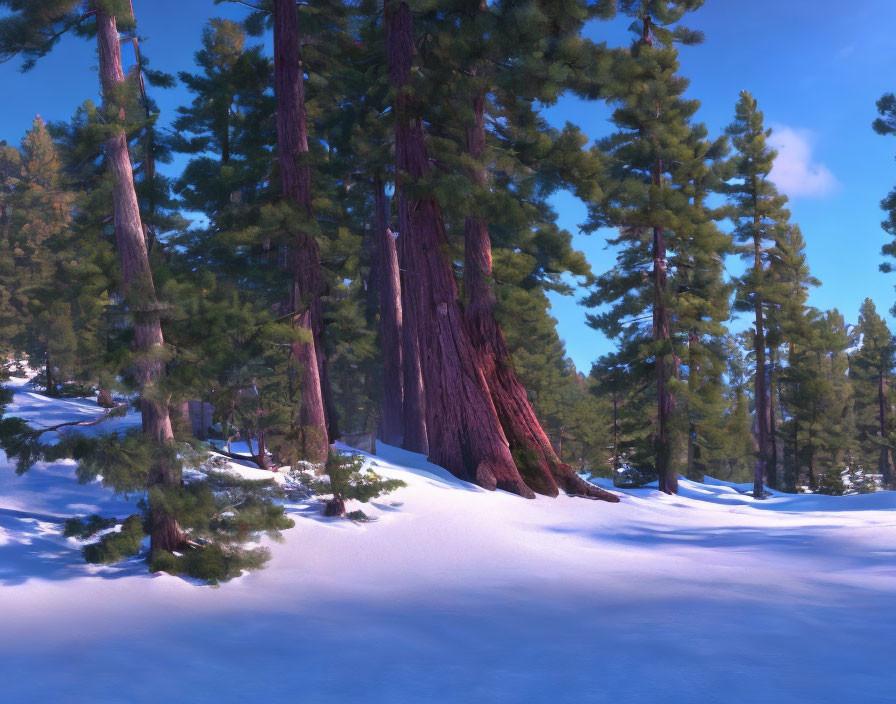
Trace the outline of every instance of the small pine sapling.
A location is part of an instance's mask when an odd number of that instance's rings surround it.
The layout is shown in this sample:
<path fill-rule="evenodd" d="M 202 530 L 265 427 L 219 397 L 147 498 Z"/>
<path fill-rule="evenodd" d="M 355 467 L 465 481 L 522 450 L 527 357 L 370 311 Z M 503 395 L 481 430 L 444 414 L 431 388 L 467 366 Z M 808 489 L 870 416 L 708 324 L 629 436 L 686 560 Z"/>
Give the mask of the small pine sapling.
<path fill-rule="evenodd" d="M 346 517 L 346 500 L 356 500 L 364 504 L 375 498 L 392 492 L 407 485 L 403 481 L 383 478 L 369 468 L 365 469 L 363 455 L 331 451 L 323 470 L 325 476 L 313 474 L 307 471 L 293 471 L 292 477 L 315 494 L 332 495 L 332 498 L 325 502 L 324 515 L 328 517 Z M 354 520 L 366 520 L 366 516 L 359 510 L 347 515 Z"/>
<path fill-rule="evenodd" d="M 270 556 L 269 550 L 261 547 L 248 549 L 242 546 L 264 534 L 273 539 L 280 539 L 280 531 L 293 527 L 295 523 L 284 514 L 284 508 L 273 501 L 282 494 L 273 480 L 248 480 L 222 472 L 209 472 L 205 481 L 195 482 L 155 497 L 171 514 L 177 517 L 179 524 L 190 538 L 182 553 L 155 551 L 150 562 L 150 571 L 164 571 L 174 574 L 181 574 L 213 584 L 217 584 L 239 576 L 244 570 L 262 568 Z"/>

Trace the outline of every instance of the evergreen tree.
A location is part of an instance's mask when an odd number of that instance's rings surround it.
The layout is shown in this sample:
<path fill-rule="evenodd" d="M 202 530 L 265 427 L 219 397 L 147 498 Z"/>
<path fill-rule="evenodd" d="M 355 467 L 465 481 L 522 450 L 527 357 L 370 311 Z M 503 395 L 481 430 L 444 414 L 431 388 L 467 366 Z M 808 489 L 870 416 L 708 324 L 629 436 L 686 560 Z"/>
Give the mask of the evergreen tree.
<path fill-rule="evenodd" d="M 892 406 L 892 392 L 889 387 L 889 377 L 896 365 L 896 343 L 885 322 L 878 314 L 872 299 L 865 299 L 860 309 L 857 332 L 860 336 L 859 348 L 849 359 L 849 375 L 854 391 L 854 409 L 858 433 L 858 463 L 867 473 L 873 467 L 881 474 L 885 485 L 890 485 L 893 480 L 891 456 L 893 435 Z"/>
<path fill-rule="evenodd" d="M 741 253 L 751 264 L 739 285 L 736 308 L 752 312 L 754 326 L 755 398 L 758 450 L 754 480 L 754 496 L 761 497 L 766 476 L 773 487 L 776 483 L 776 459 L 772 453 L 771 399 L 767 363 L 767 301 L 771 295 L 766 274 L 769 243 L 774 244 L 790 215 L 783 207 L 787 199 L 779 195 L 775 186 L 768 178 L 776 153 L 767 146 L 767 138 L 772 132 L 764 128 L 763 115 L 757 108 L 757 103 L 748 92 L 743 91 L 735 109 L 735 122 L 727 128 L 737 151 L 735 181 L 731 189 L 732 219 L 735 224 L 735 236 L 742 245 Z"/>
<path fill-rule="evenodd" d="M 679 225 L 678 266 L 671 282 L 677 292 L 674 330 L 682 331 L 687 337 L 682 376 L 685 383 L 679 392 L 683 408 L 682 417 L 687 419 L 687 456 L 685 474 L 690 479 L 703 481 L 707 466 L 724 447 L 724 417 L 729 405 L 724 380 L 726 366 L 723 342 L 728 334 L 724 323 L 729 317 L 729 303 L 732 287 L 723 280 L 724 258 L 732 249 L 732 238 L 720 230 L 716 223 L 723 216 L 723 210 L 708 207 L 707 202 L 712 192 L 718 192 L 732 165 L 724 157 L 729 149 L 724 137 L 709 143 L 705 128 L 701 125 L 691 131 L 692 157 L 679 166 L 682 173 L 677 179 L 690 184 L 689 193 L 694 208 L 691 212 L 696 219 L 692 223 Z"/>
<path fill-rule="evenodd" d="M 793 350 L 804 344 L 814 336 L 810 327 L 818 312 L 806 305 L 809 287 L 819 285 L 818 281 L 810 275 L 805 252 L 805 241 L 798 225 L 789 225 L 768 252 L 769 263 L 766 275 L 770 290 L 775 291 L 776 304 L 768 306 L 767 317 L 768 329 L 770 391 L 776 395 L 770 399 L 772 431 L 771 440 L 776 441 L 778 428 L 787 422 L 787 408 L 783 398 L 788 379 L 787 364 Z M 795 471 L 797 463 L 795 458 L 784 470 L 786 477 L 785 490 L 795 491 Z M 787 451 L 783 446 L 778 452 L 774 441 L 771 448 L 777 457 L 785 458 Z M 774 413 L 774 402 L 776 396 L 778 400 L 780 423 L 776 421 Z"/>
<path fill-rule="evenodd" d="M 879 116 L 872 122 L 872 127 L 876 133 L 885 136 L 896 135 L 896 94 L 886 93 L 877 101 L 876 105 Z M 896 187 L 881 202 L 881 207 L 887 218 L 881 223 L 882 229 L 896 239 Z M 891 241 L 882 247 L 882 255 L 886 260 L 880 264 L 881 271 L 888 273 L 893 271 L 892 263 L 886 259 L 896 257 L 896 241 Z"/>
<path fill-rule="evenodd" d="M 60 298 L 60 288 L 68 288 L 59 271 L 58 260 L 71 236 L 72 210 L 76 199 L 64 183 L 60 162 L 49 132 L 41 118 L 36 118 L 32 127 L 22 142 L 22 176 L 12 200 L 12 219 L 9 232 L 10 241 L 19 274 L 16 288 L 20 311 L 26 319 L 24 349 L 33 368 L 45 368 L 46 389 L 49 395 L 57 395 L 59 382 L 64 382 L 74 377 L 77 344 L 71 318 L 71 305 Z"/>
<path fill-rule="evenodd" d="M 807 336 L 797 344 L 792 344 L 784 377 L 784 409 L 788 419 L 782 429 L 791 450 L 789 472 L 784 472 L 787 488 L 793 490 L 804 473 L 809 488 L 814 491 L 833 478 L 838 478 L 848 458 L 855 433 L 851 412 L 853 401 L 846 352 L 849 342 L 842 316 L 835 310 L 822 315 L 815 315 L 807 329 Z"/>
<path fill-rule="evenodd" d="M 118 1 L 102 2 L 98 0 L 90 6 L 91 23 L 78 16 L 77 32 L 97 38 L 100 60 L 100 79 L 103 96 L 101 119 L 88 121 L 102 141 L 105 165 L 109 174 L 109 198 L 120 263 L 121 284 L 134 351 L 128 362 L 139 392 L 143 422 L 142 433 L 85 442 L 77 437 L 51 446 L 41 445 L 40 436 L 60 430 L 58 426 L 34 431 L 13 419 L 3 425 L 8 455 L 18 455 L 22 469 L 41 456 L 61 457 L 63 452 L 72 452 L 81 462 L 79 469 L 87 477 L 102 474 L 106 483 L 119 491 L 133 492 L 144 486 L 148 494 L 144 521 L 150 536 L 152 564 L 189 543 L 180 521 L 188 528 L 196 528 L 196 491 L 212 493 L 208 487 L 183 485 L 181 453 L 176 445 L 169 410 L 170 389 L 164 382 L 167 351 L 161 330 L 161 317 L 140 210 L 128 140 L 137 129 L 130 120 L 129 110 L 134 104 L 133 82 L 127 81 L 122 68 L 119 28 L 134 29 L 134 19 L 128 6 Z M 38 52 L 27 43 L 14 44 L 17 36 L 6 31 L 21 22 L 42 22 L 33 32 L 20 35 L 23 40 L 50 30 L 54 36 L 72 27 L 71 14 L 79 10 L 79 3 L 55 3 L 35 18 L 16 5 L 18 12 L 1 20 L 0 35 L 9 45 L 0 48 L 8 54 Z M 199 560 L 222 548 L 193 546 Z M 154 189 L 156 182 L 150 173 L 143 172 L 146 184 Z M 206 519 L 214 509 L 213 501 L 207 503 Z M 40 51 L 48 50 L 53 41 L 39 47 Z M 274 518 L 283 511 L 271 506 Z M 246 560 L 257 567 L 258 559 Z"/>
<path fill-rule="evenodd" d="M 655 422 L 652 432 L 655 465 L 663 492 L 676 493 L 678 473 L 674 466 L 676 393 L 688 330 L 676 330 L 675 319 L 680 300 L 674 281 L 694 260 L 708 261 L 700 252 L 718 237 L 701 228 L 707 219 L 706 205 L 694 198 L 694 182 L 702 179 L 693 160 L 711 159 L 712 149 L 700 144 L 706 132 L 690 123 L 700 103 L 682 98 L 688 82 L 678 74 L 678 56 L 675 43 L 699 43 L 700 35 L 677 24 L 687 11 L 699 8 L 701 0 L 677 2 L 622 2 L 619 9 L 635 19 L 632 29 L 636 35 L 630 50 L 619 55 L 608 90 L 614 107 L 613 122 L 619 131 L 601 141 L 598 146 L 608 159 L 603 197 L 589 205 L 588 231 L 604 227 L 616 228 L 619 234 L 608 243 L 619 248 L 616 267 L 597 279 L 598 288 L 586 302 L 593 306 L 611 305 L 607 311 L 592 317 L 590 323 L 620 341 L 620 351 L 602 365 L 607 369 L 631 374 L 631 386 L 647 390 L 656 403 Z M 653 366 L 652 379 L 647 386 L 648 366 Z"/>

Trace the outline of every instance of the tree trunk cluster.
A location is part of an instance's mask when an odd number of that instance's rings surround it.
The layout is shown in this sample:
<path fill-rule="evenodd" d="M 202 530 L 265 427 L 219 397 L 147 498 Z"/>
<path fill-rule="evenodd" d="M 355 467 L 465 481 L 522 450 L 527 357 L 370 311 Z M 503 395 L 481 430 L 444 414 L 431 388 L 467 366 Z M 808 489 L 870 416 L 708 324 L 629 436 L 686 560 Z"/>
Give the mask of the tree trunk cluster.
<path fill-rule="evenodd" d="M 384 7 L 390 80 L 397 93 L 394 106 L 396 171 L 402 276 L 402 359 L 405 411 L 401 416 L 414 425 L 403 429 L 404 447 L 418 450 L 424 432 L 430 460 L 464 479 L 489 489 L 500 488 L 532 499 L 536 493 L 557 496 L 559 491 L 617 502 L 619 498 L 581 479 L 575 471 L 558 459 L 512 367 L 505 341 L 495 315 L 496 300 L 492 280 L 491 242 L 486 221 L 472 213 L 465 219 L 464 306 L 460 304 L 440 206 L 435 196 L 423 194 L 410 202 L 401 183 L 423 181 L 431 171 L 424 126 L 417 103 L 409 84 L 415 53 L 412 12 L 406 3 L 391 0 Z M 484 93 L 473 98 L 474 122 L 467 128 L 466 149 L 475 162 L 482 164 L 485 147 Z M 468 176 L 477 188 L 488 188 L 486 167 L 479 166 Z M 415 418 L 425 418 L 425 430 Z M 421 400 L 425 413 L 417 411 Z M 412 405 L 417 416 L 407 413 Z"/>

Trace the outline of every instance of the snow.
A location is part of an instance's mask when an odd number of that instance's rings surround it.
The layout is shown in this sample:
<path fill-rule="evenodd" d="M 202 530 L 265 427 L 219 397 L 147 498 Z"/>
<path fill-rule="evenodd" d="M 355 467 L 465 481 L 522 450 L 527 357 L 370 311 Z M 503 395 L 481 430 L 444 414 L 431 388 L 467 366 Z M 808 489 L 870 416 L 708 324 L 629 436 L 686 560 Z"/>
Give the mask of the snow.
<path fill-rule="evenodd" d="M 61 519 L 93 512 L 123 517 L 133 512 L 137 497 L 116 497 L 96 483 L 78 485 L 72 463 L 40 464 L 20 478 L 0 454 L 0 674 L 4 701 L 17 702 L 491 702 L 893 702 L 890 653 L 896 618 L 896 494 L 890 492 L 842 497 L 776 495 L 758 503 L 743 493 L 748 487 L 710 480 L 702 484 L 682 480 L 679 496 L 664 496 L 653 488 L 625 491 L 618 505 L 569 498 L 525 500 L 502 492 L 487 492 L 460 481 L 418 455 L 383 445 L 369 462 L 379 474 L 407 481 L 408 487 L 359 508 L 379 519 L 365 524 L 323 518 L 314 500 L 287 506 L 297 524 L 280 543 L 269 542 L 273 557 L 268 567 L 213 589 L 166 575 L 150 575 L 138 559 L 113 567 L 89 567 L 81 561 L 78 541 L 61 537 Z M 46 399 L 21 388 L 11 409 L 39 425 L 101 413 L 87 402 Z M 254 475 L 259 471 L 231 462 L 229 470 Z"/>

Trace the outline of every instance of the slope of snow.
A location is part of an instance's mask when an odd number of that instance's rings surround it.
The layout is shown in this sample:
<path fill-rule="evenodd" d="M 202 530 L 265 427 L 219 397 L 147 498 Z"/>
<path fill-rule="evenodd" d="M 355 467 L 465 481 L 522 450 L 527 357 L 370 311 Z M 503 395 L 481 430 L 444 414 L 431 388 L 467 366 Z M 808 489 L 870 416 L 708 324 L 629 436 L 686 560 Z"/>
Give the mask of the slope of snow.
<path fill-rule="evenodd" d="M 116 567 L 88 567 L 81 562 L 78 542 L 62 538 L 60 518 L 94 512 L 123 516 L 133 511 L 136 499 L 116 498 L 97 484 L 78 485 L 72 463 L 41 465 L 19 478 L 0 455 L 0 672 L 4 702 L 620 702 L 893 702 L 890 652 L 896 619 L 896 494 L 841 497 L 779 495 L 758 503 L 731 484 L 681 482 L 681 494 L 671 498 L 651 489 L 624 492 L 618 505 L 568 498 L 528 500 L 467 485 L 417 455 L 383 445 L 369 461 L 380 474 L 405 480 L 409 486 L 362 508 L 380 520 L 365 525 L 323 518 L 315 501 L 293 504 L 287 509 L 297 523 L 272 550 L 270 566 L 217 588 L 199 587 L 176 577 L 149 574 L 137 559 Z M 95 409 L 18 394 L 15 409 L 37 423 Z"/>

